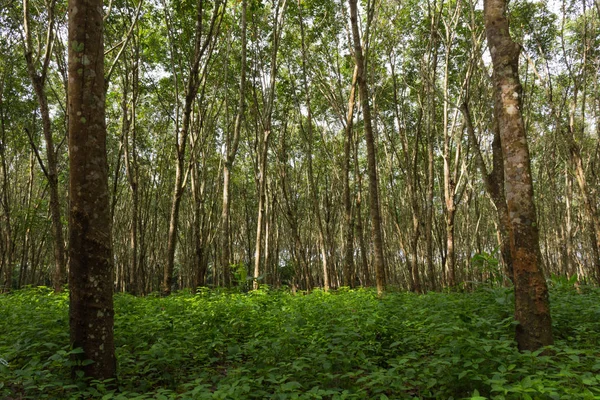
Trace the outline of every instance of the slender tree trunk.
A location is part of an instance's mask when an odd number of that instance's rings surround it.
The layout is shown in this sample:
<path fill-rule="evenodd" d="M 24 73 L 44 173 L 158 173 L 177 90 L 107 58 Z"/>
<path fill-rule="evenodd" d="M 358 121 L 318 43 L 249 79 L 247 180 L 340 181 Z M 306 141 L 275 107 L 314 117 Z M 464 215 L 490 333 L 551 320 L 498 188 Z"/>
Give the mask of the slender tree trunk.
<path fill-rule="evenodd" d="M 300 276 L 298 283 L 303 282 L 307 291 L 311 290 L 312 286 L 311 278 L 305 251 L 299 231 L 297 214 L 291 202 L 291 198 L 288 187 L 287 172 L 288 159 L 286 143 L 286 129 L 284 129 L 284 133 L 280 138 L 281 145 L 280 146 L 280 176 L 281 188 L 286 209 L 285 215 L 291 230 L 294 243 L 293 252 L 295 262 L 301 264 L 296 268 L 296 275 Z"/>
<path fill-rule="evenodd" d="M 386 284 L 383 244 L 378 186 L 377 166 L 375 140 L 373 133 L 369 100 L 369 93 L 367 81 L 365 64 L 358 25 L 357 0 L 349 0 L 355 61 L 357 68 L 357 78 L 363 115 L 368 166 L 371 226 L 375 256 L 375 266 L 377 290 L 380 295 L 384 292 Z"/>
<path fill-rule="evenodd" d="M 260 141 L 259 167 L 258 190 L 259 201 L 258 206 L 257 224 L 254 259 L 254 275 L 253 289 L 256 290 L 259 288 L 259 284 L 258 280 L 261 270 L 261 258 L 263 254 L 262 242 L 265 225 L 266 189 L 266 178 L 265 176 L 267 168 L 268 144 L 271 132 L 270 129 L 261 134 L 262 139 Z"/>
<path fill-rule="evenodd" d="M 242 27 L 241 38 L 241 57 L 238 110 L 236 116 L 232 142 L 228 134 L 226 142 L 226 161 L 223 168 L 223 197 L 222 202 L 221 231 L 221 266 L 224 274 L 225 286 L 230 286 L 231 282 L 230 271 L 231 258 L 230 249 L 230 210 L 231 206 L 230 191 L 230 175 L 236 155 L 245 111 L 246 68 L 247 38 L 246 40 L 247 25 L 246 18 L 247 0 L 242 0 L 242 8 L 241 23 Z"/>
<path fill-rule="evenodd" d="M 106 147 L 104 55 L 103 34 L 103 3 L 99 0 L 69 0 L 69 79 L 68 83 L 69 103 L 68 107 L 69 119 L 70 193 L 69 237 L 70 339 L 73 348 L 81 347 L 84 352 L 78 356 L 82 360 L 93 360 L 90 364 L 74 367 L 74 372 L 81 369 L 86 376 L 96 379 L 114 378 L 116 374 L 116 363 L 113 333 L 114 314 L 113 307 L 113 265 L 111 243 L 111 225 L 108 186 L 108 171 Z"/>
<path fill-rule="evenodd" d="M 572 179 L 567 167 L 565 169 L 565 218 L 563 230 L 563 238 L 564 248 L 562 249 L 563 261 L 563 273 L 569 277 L 576 273 L 573 263 L 572 223 L 571 208 L 571 202 L 573 194 L 572 185 Z M 580 277 L 581 280 L 583 277 Z"/>
<path fill-rule="evenodd" d="M 483 158 L 473 125 L 467 101 L 465 101 L 461 107 L 469 139 L 470 145 L 473 150 L 477 167 L 481 173 L 485 188 L 492 201 L 495 206 L 497 215 L 501 257 L 505 266 L 505 272 L 511 281 L 513 281 L 513 272 L 511 251 L 509 233 L 510 221 L 505 193 L 504 176 L 504 164 L 499 130 L 496 116 L 492 122 L 494 137 L 492 144 L 492 171 L 489 173 Z"/>
<path fill-rule="evenodd" d="M 47 97 L 45 90 L 47 72 L 54 39 L 54 2 L 49 3 L 48 11 L 48 28 L 45 54 L 43 60 L 41 73 L 37 71 L 33 59 L 31 33 L 29 29 L 29 2 L 24 0 L 24 24 L 27 71 L 40 107 L 40 113 L 42 120 L 42 128 L 45 142 L 46 158 L 46 167 L 39 156 L 38 160 L 48 181 L 49 187 L 50 201 L 49 205 L 52 223 L 52 228 L 54 243 L 54 251 L 55 267 L 53 275 L 53 284 L 55 292 L 60 292 L 66 279 L 65 253 L 58 183 L 58 172 L 54 141 L 52 133 L 51 120 Z M 30 136 L 32 146 L 37 154 L 38 150 Z"/>
<path fill-rule="evenodd" d="M 204 205 L 206 185 L 206 181 L 204 177 L 200 178 L 200 169 L 204 170 L 206 157 L 202 157 L 201 166 L 199 166 L 197 161 L 192 168 L 192 192 L 194 205 L 193 236 L 194 248 L 193 269 L 194 277 L 193 288 L 204 286 L 206 278 L 206 251 L 205 253 L 206 242 L 202 227 L 204 216 Z"/>
<path fill-rule="evenodd" d="M 493 64 L 493 81 L 495 88 L 495 108 L 503 150 L 505 185 L 510 222 L 510 240 L 514 273 L 515 293 L 515 318 L 518 322 L 516 329 L 516 340 L 520 350 L 534 350 L 553 343 L 552 329 L 547 286 L 541 267 L 541 257 L 529 153 L 524 123 L 521 112 L 522 102 L 522 89 L 519 79 L 518 63 L 520 48 L 510 37 L 507 15 L 507 4 L 505 0 L 484 0 L 484 15 L 486 31 Z"/>
<path fill-rule="evenodd" d="M 355 283 L 354 274 L 354 223 L 351 192 L 350 188 L 351 154 L 353 139 L 353 120 L 355 104 L 355 93 L 358 70 L 355 65 L 352 81 L 348 103 L 345 127 L 344 158 L 344 174 L 343 178 L 344 192 L 343 191 L 344 203 L 345 233 L 344 239 L 345 243 L 344 266 L 344 286 L 354 287 Z"/>
<path fill-rule="evenodd" d="M 138 70 L 135 66 L 131 72 L 132 76 L 132 92 L 131 111 L 129 108 L 129 99 L 128 95 L 129 79 L 129 71 L 126 67 L 123 85 L 122 114 L 122 135 L 123 151 L 127 177 L 131 192 L 131 205 L 132 209 L 131 214 L 130 241 L 129 278 L 128 287 L 129 291 L 135 294 L 139 294 L 142 290 L 138 256 L 139 250 L 139 236 L 138 232 L 139 222 L 139 196 L 138 183 L 139 171 L 137 159 L 137 141 L 136 118 L 136 110 L 138 87 L 137 89 Z M 138 65 L 135 61 L 133 65 Z"/>
<path fill-rule="evenodd" d="M 1 282 L 0 292 L 5 292 L 9 290 L 11 285 L 11 277 L 13 258 L 12 246 L 13 238 L 11 215 L 11 205 L 9 197 L 10 189 L 10 181 L 8 173 L 8 164 L 6 158 L 6 147 L 7 139 L 5 122 L 6 120 L 4 102 L 5 76 L 2 76 L 0 82 L 0 165 L 2 169 L 2 194 L 0 198 L 0 202 L 3 212 L 2 237 L 0 237 L 2 253 L 0 268 L 0 284 Z"/>
<path fill-rule="evenodd" d="M 254 278 L 253 289 L 256 290 L 259 286 L 258 280 L 261 270 L 261 260 L 263 256 L 262 242 L 265 220 L 266 183 L 267 161 L 269 146 L 269 142 L 272 131 L 272 118 L 278 70 L 277 59 L 278 52 L 281 36 L 287 0 L 283 0 L 277 2 L 273 24 L 272 41 L 270 59 L 269 82 L 267 93 L 264 98 L 266 102 L 261 120 L 262 124 L 262 133 L 257 132 L 258 138 L 258 191 L 259 202 L 258 207 L 257 224 L 254 259 Z"/>
<path fill-rule="evenodd" d="M 437 101 L 436 103 L 435 83 L 438 61 L 438 41 L 439 36 L 437 27 L 439 22 L 439 15 L 441 14 L 443 5 L 438 12 L 437 0 L 433 0 L 433 8 L 428 1 L 428 5 L 430 24 L 429 45 L 430 63 L 425 74 L 427 78 L 426 85 L 427 112 L 426 117 L 427 145 L 427 178 L 426 201 L 425 224 L 426 258 L 429 284 L 430 290 L 437 290 L 437 284 L 434 261 L 433 225 L 434 219 L 434 208 L 435 166 L 434 143 L 436 131 L 435 125 Z"/>
<path fill-rule="evenodd" d="M 361 267 L 362 283 L 364 287 L 372 287 L 371 275 L 369 270 L 368 255 L 367 247 L 365 242 L 362 215 L 362 175 L 358 166 L 358 134 L 354 144 L 354 172 L 356 183 L 356 197 L 355 201 L 356 207 L 355 215 L 356 223 L 356 228 L 358 239 L 359 248 L 361 256 Z"/>
<path fill-rule="evenodd" d="M 312 209 L 317 223 L 319 243 L 323 273 L 323 287 L 324 291 L 328 291 L 330 286 L 329 279 L 329 271 L 327 249 L 327 239 L 324 230 L 319 201 L 318 188 L 314 177 L 313 164 L 312 160 L 313 156 L 313 132 L 312 119 L 311 98 L 308 84 L 307 71 L 307 52 L 305 40 L 303 16 L 302 15 L 302 5 L 299 3 L 299 14 L 301 38 L 302 52 L 303 88 L 305 93 L 305 105 L 307 109 L 307 136 L 306 140 L 307 144 L 307 163 L 309 187 Z"/>
<path fill-rule="evenodd" d="M 569 149 L 571 157 L 571 161 L 575 169 L 575 177 L 584 201 L 585 211 L 589 222 L 588 227 L 590 233 L 592 250 L 592 254 L 596 255 L 600 253 L 600 217 L 598 216 L 597 201 L 591 193 L 584 170 L 580 149 L 572 134 L 569 138 Z M 600 258 L 594 255 L 594 267 L 598 283 L 600 283 Z"/>
<path fill-rule="evenodd" d="M 217 23 L 222 17 L 222 2 L 215 2 L 211 19 L 205 32 L 203 14 L 204 0 L 198 0 L 196 12 L 197 16 L 194 37 L 194 56 L 189 72 L 186 87 L 182 123 L 180 131 L 175 132 L 176 142 L 176 169 L 175 180 L 172 195 L 167 245 L 167 258 L 163 273 L 162 288 L 162 293 L 165 297 L 170 294 L 173 281 L 175 254 L 177 243 L 180 205 L 184 191 L 184 184 L 186 149 L 192 118 L 192 110 L 201 81 L 200 72 L 201 61 L 209 50 L 208 59 L 212 53 L 212 42 L 214 33 L 217 29 Z M 208 61 L 206 59 L 201 73 L 205 74 Z"/>

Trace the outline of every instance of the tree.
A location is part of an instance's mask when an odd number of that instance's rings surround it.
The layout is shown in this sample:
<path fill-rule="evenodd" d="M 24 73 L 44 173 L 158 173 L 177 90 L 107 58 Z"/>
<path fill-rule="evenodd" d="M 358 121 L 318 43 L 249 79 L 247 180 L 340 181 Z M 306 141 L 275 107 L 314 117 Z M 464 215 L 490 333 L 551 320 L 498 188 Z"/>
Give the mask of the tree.
<path fill-rule="evenodd" d="M 185 187 L 185 178 L 187 174 L 185 166 L 187 144 L 191 127 L 192 111 L 200 85 L 203 81 L 214 46 L 214 42 L 223 14 L 224 3 L 219 1 L 213 5 L 213 11 L 208 26 L 205 28 L 204 0 L 197 0 L 195 28 L 192 35 L 194 47 L 188 72 L 184 96 L 185 96 L 181 126 L 176 120 L 175 140 L 176 154 L 176 173 L 172 196 L 168 235 L 167 254 L 167 259 L 165 264 L 162 285 L 162 295 L 169 295 L 171 291 L 175 261 L 175 254 L 178 238 L 178 226 L 181 201 Z M 171 26 L 170 31 L 172 64 L 178 58 L 174 36 L 176 32 Z M 177 73 L 174 69 L 173 76 L 177 87 Z"/>
<path fill-rule="evenodd" d="M 484 13 L 486 33 L 493 63 L 493 81 L 495 89 L 495 109 L 502 146 L 504 162 L 505 188 L 510 221 L 509 233 L 510 237 L 515 289 L 515 318 L 519 323 L 516 327 L 516 339 L 520 350 L 534 350 L 553 343 L 548 291 L 541 267 L 541 256 L 534 198 L 529 149 L 522 114 L 522 88 L 519 77 L 518 66 L 520 47 L 510 36 L 506 0 L 484 0 Z"/>
<path fill-rule="evenodd" d="M 224 282 L 226 286 L 230 286 L 230 265 L 231 261 L 230 242 L 230 215 L 231 203 L 230 194 L 231 188 L 230 176 L 233 165 L 238 149 L 246 104 L 245 94 L 246 88 L 247 20 L 247 0 L 242 0 L 241 11 L 241 58 L 239 88 L 239 102 L 234 125 L 232 138 L 228 129 L 226 133 L 225 146 L 225 161 L 223 164 L 223 189 L 222 204 L 221 227 L 221 265 L 224 276 Z"/>
<path fill-rule="evenodd" d="M 386 284 L 383 245 L 383 235 L 381 225 L 381 215 L 379 202 L 376 151 L 372 125 L 370 104 L 369 103 L 369 92 L 366 73 L 365 63 L 358 26 L 357 0 L 349 0 L 355 62 L 357 67 L 357 77 L 360 99 L 363 115 L 368 164 L 369 188 L 370 202 L 369 206 L 373 239 L 373 245 L 375 253 L 375 266 L 377 289 L 379 294 L 383 294 Z"/>
<path fill-rule="evenodd" d="M 274 11 L 272 26 L 269 72 L 264 74 L 269 76 L 263 80 L 264 86 L 261 92 L 263 107 L 258 112 L 258 101 L 255 85 L 254 90 L 255 102 L 262 132 L 256 131 L 257 137 L 256 141 L 257 145 L 257 180 L 258 203 L 255 247 L 254 256 L 254 279 L 253 288 L 258 289 L 259 285 L 258 280 L 261 270 L 261 261 L 268 243 L 267 237 L 264 238 L 265 243 L 263 247 L 263 236 L 265 236 L 266 218 L 266 202 L 268 157 L 270 139 L 272 135 L 274 103 L 278 70 L 277 58 L 286 11 L 287 0 L 278 0 L 273 3 Z"/>
<path fill-rule="evenodd" d="M 113 334 L 114 315 L 113 306 L 113 266 L 111 242 L 111 226 L 108 189 L 108 171 L 106 147 L 104 57 L 103 30 L 103 2 L 99 0 L 69 0 L 68 72 L 69 148 L 70 181 L 69 240 L 70 338 L 72 347 L 84 349 L 78 357 L 82 360 L 92 360 L 93 363 L 74 367 L 82 370 L 87 377 L 98 379 L 113 378 L 116 373 L 116 363 Z"/>
<path fill-rule="evenodd" d="M 53 140 L 52 125 L 46 87 L 48 73 L 55 35 L 54 28 L 56 23 L 54 19 L 56 1 L 47 2 L 47 21 L 46 42 L 44 46 L 44 54 L 34 54 L 30 25 L 29 0 L 24 0 L 23 5 L 23 20 L 25 56 L 27 70 L 39 104 L 42 121 L 42 128 L 45 141 L 46 157 L 46 164 L 42 161 L 38 148 L 32 137 L 33 133 L 26 130 L 30 138 L 30 142 L 45 176 L 48 181 L 50 196 L 50 209 L 54 242 L 55 269 L 53 276 L 53 285 L 56 292 L 61 291 L 65 280 L 66 266 L 62 221 L 60 205 L 57 159 L 57 150 Z M 40 71 L 35 63 L 37 59 L 41 59 L 41 66 Z"/>

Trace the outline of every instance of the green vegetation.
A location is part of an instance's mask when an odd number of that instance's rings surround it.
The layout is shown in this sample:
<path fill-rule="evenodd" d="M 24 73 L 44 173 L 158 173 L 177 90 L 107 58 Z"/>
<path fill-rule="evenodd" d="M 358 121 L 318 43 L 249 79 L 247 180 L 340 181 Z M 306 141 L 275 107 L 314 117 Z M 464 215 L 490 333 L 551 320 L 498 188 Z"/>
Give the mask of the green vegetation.
<path fill-rule="evenodd" d="M 247 293 L 227 293 L 215 290 L 204 290 L 195 295 L 186 291 L 166 298 L 154 296 L 139 298 L 123 294 L 115 296 L 115 334 L 119 369 L 118 390 L 109 382 L 93 382 L 89 387 L 70 377 L 71 364 L 68 332 L 68 294 L 55 295 L 45 288 L 21 290 L 0 297 L 0 399 L 87 399 L 91 398 L 114 399 L 402 399 L 406 398 L 473 399 L 600 399 L 600 288 L 581 287 L 577 292 L 568 282 L 555 281 L 550 291 L 556 345 L 544 353 L 519 353 L 513 340 L 512 293 L 507 289 L 483 289 L 470 293 L 432 293 L 420 296 L 407 293 L 390 293 L 380 300 L 372 290 L 341 290 L 334 293 L 314 292 L 308 295 L 293 295 L 288 292 L 263 290 Z"/>

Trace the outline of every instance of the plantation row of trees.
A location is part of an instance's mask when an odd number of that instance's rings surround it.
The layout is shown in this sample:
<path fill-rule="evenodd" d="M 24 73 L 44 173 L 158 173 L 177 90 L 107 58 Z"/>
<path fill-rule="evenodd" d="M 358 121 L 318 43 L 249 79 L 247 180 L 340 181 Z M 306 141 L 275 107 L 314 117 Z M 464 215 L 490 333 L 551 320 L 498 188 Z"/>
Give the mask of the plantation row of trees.
<path fill-rule="evenodd" d="M 502 283 L 511 279 L 508 213 L 500 146 L 492 77 L 493 52 L 486 37 L 482 4 L 474 0 L 369 1 L 354 5 L 339 1 L 172 1 L 114 0 L 105 6 L 104 24 L 109 205 L 116 290 L 141 294 L 187 287 L 265 284 L 298 288 L 393 285 L 419 292 L 482 282 Z M 519 47 L 520 111 L 529 142 L 537 221 L 522 221 L 539 229 L 540 262 L 546 274 L 575 275 L 586 282 L 600 280 L 600 219 L 598 193 L 600 150 L 600 8 L 593 0 L 518 1 L 509 3 L 510 34 Z M 60 288 L 67 278 L 68 205 L 75 200 L 68 186 L 68 124 L 78 116 L 68 115 L 66 2 L 54 0 L 3 3 L 0 19 L 0 155 L 1 212 L 0 269 L 4 290 L 42 283 Z"/>

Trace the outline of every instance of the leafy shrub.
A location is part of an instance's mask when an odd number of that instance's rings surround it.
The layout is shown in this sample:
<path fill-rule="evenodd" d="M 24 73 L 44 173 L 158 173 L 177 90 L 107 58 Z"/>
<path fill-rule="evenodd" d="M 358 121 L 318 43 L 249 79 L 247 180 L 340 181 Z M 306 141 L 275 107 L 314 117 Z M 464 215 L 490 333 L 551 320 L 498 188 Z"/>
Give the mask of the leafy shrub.
<path fill-rule="evenodd" d="M 481 289 L 474 293 L 431 293 L 420 296 L 408 293 L 390 293 L 381 299 L 371 290 L 342 290 L 336 293 L 316 292 L 295 296 L 287 292 L 263 290 L 246 293 L 230 293 L 220 290 L 201 290 L 196 295 L 184 291 L 165 298 L 154 296 L 139 298 L 124 294 L 115 295 L 115 339 L 119 367 L 117 384 L 70 379 L 71 353 L 79 351 L 69 349 L 68 326 L 68 294 L 55 295 L 47 288 L 28 289 L 0 296 L 0 398 L 61 399 L 359 399 L 463 399 L 591 399 L 600 397 L 600 356 L 597 347 L 600 331 L 600 290 L 592 288 L 561 287 L 552 288 L 551 299 L 556 344 L 546 353 L 519 353 L 513 340 L 512 291 L 508 289 Z"/>

